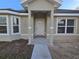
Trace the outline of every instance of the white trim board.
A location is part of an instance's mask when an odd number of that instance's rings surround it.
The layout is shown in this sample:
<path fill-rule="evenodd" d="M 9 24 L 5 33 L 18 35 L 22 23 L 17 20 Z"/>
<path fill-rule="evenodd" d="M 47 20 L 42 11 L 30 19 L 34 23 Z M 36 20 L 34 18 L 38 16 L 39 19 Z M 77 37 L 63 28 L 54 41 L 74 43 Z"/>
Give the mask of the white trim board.
<path fill-rule="evenodd" d="M 50 35 L 55 36 L 79 36 L 79 34 L 47 34 L 48 37 Z"/>
<path fill-rule="evenodd" d="M 28 16 L 30 14 L 28 13 L 21 13 L 12 11 L 6 10 L 0 10 L 0 13 L 6 13 L 18 15 L 24 16 Z M 54 16 L 79 16 L 79 13 L 54 13 Z"/>
<path fill-rule="evenodd" d="M 54 16 L 75 16 L 73 17 L 78 16 L 79 16 L 79 13 L 55 13 Z"/>
<path fill-rule="evenodd" d="M 26 36 L 30 35 L 33 36 L 33 34 L 21 34 L 22 36 Z"/>

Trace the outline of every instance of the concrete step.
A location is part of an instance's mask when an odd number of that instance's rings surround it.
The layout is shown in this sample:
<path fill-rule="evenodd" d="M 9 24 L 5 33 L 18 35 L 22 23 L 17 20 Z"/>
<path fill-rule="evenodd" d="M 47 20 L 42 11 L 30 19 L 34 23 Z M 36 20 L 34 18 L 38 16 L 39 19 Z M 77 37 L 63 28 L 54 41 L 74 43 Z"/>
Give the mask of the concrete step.
<path fill-rule="evenodd" d="M 33 39 L 31 43 L 31 44 L 35 44 L 33 45 L 38 44 L 47 44 L 48 46 L 48 42 L 47 39 L 39 37 L 34 39 Z"/>

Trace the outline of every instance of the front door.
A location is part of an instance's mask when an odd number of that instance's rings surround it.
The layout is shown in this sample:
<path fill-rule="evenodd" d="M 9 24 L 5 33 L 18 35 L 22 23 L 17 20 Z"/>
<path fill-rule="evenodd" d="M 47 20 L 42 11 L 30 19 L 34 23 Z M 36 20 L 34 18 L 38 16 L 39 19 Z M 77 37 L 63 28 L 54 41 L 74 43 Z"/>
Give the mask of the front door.
<path fill-rule="evenodd" d="M 35 36 L 45 36 L 45 19 L 43 18 L 36 18 L 35 21 Z"/>

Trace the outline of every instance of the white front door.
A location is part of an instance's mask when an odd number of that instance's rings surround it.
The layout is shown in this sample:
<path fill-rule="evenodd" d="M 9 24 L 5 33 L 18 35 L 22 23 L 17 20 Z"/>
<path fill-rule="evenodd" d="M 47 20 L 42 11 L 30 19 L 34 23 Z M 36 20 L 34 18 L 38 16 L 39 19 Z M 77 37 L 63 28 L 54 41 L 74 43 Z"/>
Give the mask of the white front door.
<path fill-rule="evenodd" d="M 40 35 L 45 36 L 45 19 L 43 18 L 36 18 L 35 21 L 35 36 L 42 36 Z"/>

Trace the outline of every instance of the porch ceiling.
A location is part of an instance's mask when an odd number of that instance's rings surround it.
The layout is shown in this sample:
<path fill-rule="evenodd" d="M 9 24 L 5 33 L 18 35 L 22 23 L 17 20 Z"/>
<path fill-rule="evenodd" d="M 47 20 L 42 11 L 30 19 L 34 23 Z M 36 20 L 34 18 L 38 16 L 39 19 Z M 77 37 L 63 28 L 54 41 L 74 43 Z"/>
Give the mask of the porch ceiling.
<path fill-rule="evenodd" d="M 51 11 L 31 11 L 32 15 L 40 15 L 38 14 L 43 15 L 50 15 Z"/>

